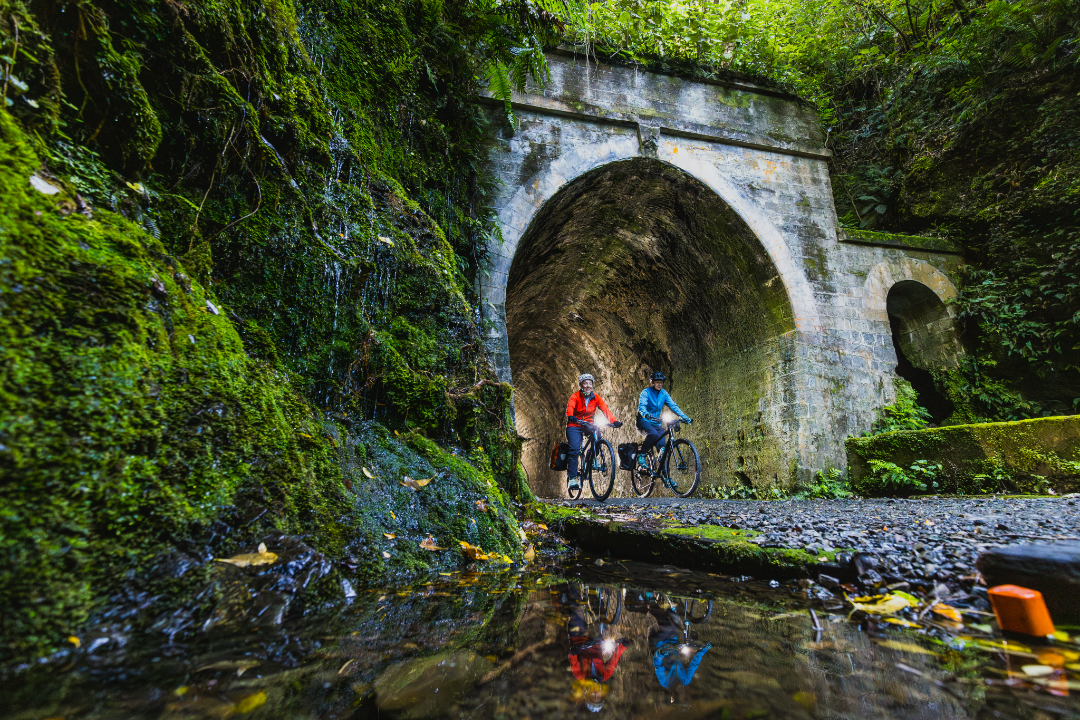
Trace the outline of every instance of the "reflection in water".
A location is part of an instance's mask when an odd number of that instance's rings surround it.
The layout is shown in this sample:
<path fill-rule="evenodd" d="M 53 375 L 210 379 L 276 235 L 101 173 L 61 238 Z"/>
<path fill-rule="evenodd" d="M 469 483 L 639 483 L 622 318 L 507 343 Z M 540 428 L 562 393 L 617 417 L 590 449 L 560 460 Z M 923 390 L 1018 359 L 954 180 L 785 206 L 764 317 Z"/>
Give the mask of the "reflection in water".
<path fill-rule="evenodd" d="M 1007 676 L 1024 658 L 961 650 L 893 625 L 857 624 L 842 614 L 811 621 L 804 596 L 789 588 L 631 562 L 596 564 L 580 559 L 555 568 L 460 573 L 407 586 L 366 591 L 292 627 L 256 628 L 230 620 L 173 641 L 109 626 L 93 652 L 84 651 L 64 667 L 42 666 L 0 684 L 0 717 L 31 720 L 133 718 L 202 719 L 236 718 L 515 718 L 614 717 L 621 718 L 905 718 L 1075 717 L 1080 709 L 1064 679 L 1053 695 Z"/>
<path fill-rule="evenodd" d="M 683 616 L 681 620 L 677 614 L 677 604 L 664 600 L 655 605 L 649 605 L 648 612 L 657 620 L 657 625 L 649 630 L 649 647 L 653 649 L 652 660 L 657 679 L 663 688 L 668 689 L 671 685 L 673 679 L 684 686 L 688 686 L 707 651 L 712 648 L 712 644 L 707 642 L 703 644 L 697 643 L 697 632 L 691 637 L 689 627 L 691 621 L 688 617 L 689 607 L 697 602 L 682 600 Z M 711 601 L 709 611 L 703 620 L 694 620 L 702 623 L 711 616 Z M 682 632 L 682 642 L 680 642 L 680 632 Z"/>

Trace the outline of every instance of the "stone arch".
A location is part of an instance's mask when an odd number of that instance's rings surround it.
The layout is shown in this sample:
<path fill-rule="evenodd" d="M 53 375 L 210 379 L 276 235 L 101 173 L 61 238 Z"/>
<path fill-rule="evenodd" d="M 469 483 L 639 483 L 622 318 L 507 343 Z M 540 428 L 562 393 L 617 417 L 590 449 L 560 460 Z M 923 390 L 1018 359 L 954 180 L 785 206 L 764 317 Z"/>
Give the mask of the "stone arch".
<path fill-rule="evenodd" d="M 953 405 L 936 387 L 932 372 L 955 368 L 963 354 L 955 308 L 947 301 L 957 296 L 958 290 L 941 271 L 926 262 L 910 258 L 904 258 L 897 261 L 880 263 L 872 269 L 866 283 L 868 311 L 873 318 L 888 323 L 896 356 L 895 374 L 908 381 L 919 395 L 920 401 L 930 412 L 934 422 L 942 422 L 953 412 Z"/>
<path fill-rule="evenodd" d="M 507 274 L 519 242 L 538 212 L 563 186 L 587 173 L 610 163 L 642 156 L 638 137 L 632 134 L 610 135 L 604 142 L 576 147 L 564 153 L 528 179 L 497 212 L 503 241 L 493 252 L 493 272 L 488 282 L 481 287 L 484 300 L 493 305 L 505 302 Z M 681 153 L 677 152 L 682 143 L 666 141 L 659 161 L 673 166 L 686 173 L 713 191 L 742 218 L 753 231 L 769 255 L 784 285 L 791 303 L 796 328 L 806 331 L 821 331 L 823 326 L 813 289 L 798 265 L 783 235 L 759 205 L 749 198 L 711 163 L 701 160 L 688 148 Z"/>
<path fill-rule="evenodd" d="M 889 293 L 893 286 L 902 281 L 913 281 L 924 286 L 934 293 L 948 311 L 950 317 L 955 317 L 955 310 L 948 302 L 958 296 L 958 290 L 945 274 L 929 263 L 919 259 L 904 257 L 879 263 L 871 268 L 864 285 L 864 305 L 868 320 L 889 323 L 887 302 Z"/>
<path fill-rule="evenodd" d="M 637 156 L 600 165 L 568 182 L 533 214 L 529 227 L 517 239 L 506 282 L 505 321 L 508 366 L 512 362 L 518 432 L 538 442 L 528 444 L 523 457 L 535 491 L 543 495 L 561 494 L 563 478 L 546 470 L 550 443 L 562 436 L 564 408 L 579 372 L 590 372 L 598 378 L 597 390 L 628 427 L 608 433 L 613 443 L 641 440 L 633 426 L 638 396 L 650 370 L 662 370 L 671 378 L 669 389 L 694 420 L 694 436 L 702 441 L 704 486 L 726 484 L 740 478 L 771 484 L 790 477 L 790 445 L 798 433 L 796 320 L 792 300 L 766 246 L 738 212 L 701 180 L 671 163 Z M 617 494 L 629 494 L 629 475 L 619 473 Z"/>

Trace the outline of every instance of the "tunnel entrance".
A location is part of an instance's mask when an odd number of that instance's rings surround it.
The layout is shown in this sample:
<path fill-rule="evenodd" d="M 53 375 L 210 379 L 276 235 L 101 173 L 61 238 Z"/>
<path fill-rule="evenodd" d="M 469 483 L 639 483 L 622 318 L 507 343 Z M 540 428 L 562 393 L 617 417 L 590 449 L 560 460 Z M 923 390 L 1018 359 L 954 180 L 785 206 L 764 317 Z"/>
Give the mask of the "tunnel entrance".
<path fill-rule="evenodd" d="M 928 410 L 933 424 L 940 424 L 954 412 L 954 404 L 937 389 L 930 370 L 954 367 L 960 350 L 956 324 L 942 300 L 928 287 L 916 281 L 905 280 L 896 283 L 889 291 L 886 302 L 893 342 L 897 358 L 896 374 L 909 382 L 918 395 L 920 404 Z"/>
<path fill-rule="evenodd" d="M 692 176 L 656 159 L 637 158 L 604 165 L 567 184 L 539 209 L 518 244 L 509 270 L 505 302 L 507 332 L 518 432 L 528 438 L 523 459 L 535 492 L 543 496 L 565 496 L 565 475 L 547 469 L 551 443 L 564 439 L 565 408 L 580 373 L 594 373 L 598 391 L 626 427 L 606 434 L 613 443 L 641 441 L 634 424 L 638 396 L 653 369 L 669 375 L 668 390 L 696 423 L 686 432 L 703 454 L 702 492 L 707 495 L 711 487 L 748 482 L 760 488 L 790 481 L 790 441 L 798 427 L 795 391 L 793 313 L 785 287 L 766 251 L 751 229 L 721 197 Z M 631 495 L 627 473 L 618 473 L 616 495 Z"/>

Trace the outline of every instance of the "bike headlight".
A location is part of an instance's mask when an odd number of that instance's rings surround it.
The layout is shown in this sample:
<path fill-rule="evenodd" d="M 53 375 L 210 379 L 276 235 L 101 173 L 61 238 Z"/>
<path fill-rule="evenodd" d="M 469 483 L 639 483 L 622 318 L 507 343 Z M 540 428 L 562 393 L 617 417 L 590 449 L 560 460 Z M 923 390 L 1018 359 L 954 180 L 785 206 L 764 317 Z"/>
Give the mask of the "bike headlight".
<path fill-rule="evenodd" d="M 668 423 L 673 423 L 677 418 L 675 414 L 670 410 L 665 408 L 661 415 L 663 422 Z"/>
<path fill-rule="evenodd" d="M 604 639 L 601 644 L 602 651 L 609 654 L 614 652 L 616 644 L 614 640 L 608 639 Z"/>
<path fill-rule="evenodd" d="M 602 429 L 608 427 L 610 423 L 605 415 L 601 415 L 594 419 L 594 424 L 598 429 Z"/>
<path fill-rule="evenodd" d="M 681 653 L 687 656 L 693 655 L 694 649 L 692 646 L 684 644 L 680 649 Z"/>

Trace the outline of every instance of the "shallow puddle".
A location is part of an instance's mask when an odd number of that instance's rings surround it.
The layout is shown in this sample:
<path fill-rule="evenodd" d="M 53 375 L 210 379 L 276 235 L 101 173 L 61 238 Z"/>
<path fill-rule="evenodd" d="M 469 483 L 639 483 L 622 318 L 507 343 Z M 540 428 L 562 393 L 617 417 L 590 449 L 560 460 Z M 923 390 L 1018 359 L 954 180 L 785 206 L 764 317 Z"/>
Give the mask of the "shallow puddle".
<path fill-rule="evenodd" d="M 113 632 L 56 664 L 22 672 L 0 685 L 3 718 L 357 718 L 555 718 L 599 715 L 622 718 L 1025 718 L 1080 717 L 1080 705 L 1069 692 L 1080 690 L 1080 668 L 1070 642 L 1043 649 L 953 636 L 816 611 L 796 585 L 774 587 L 768 583 L 643 564 L 579 557 L 555 566 L 444 574 L 403 586 L 363 591 L 292 626 L 239 630 L 217 625 L 181 643 L 162 644 L 161 635 Z"/>

